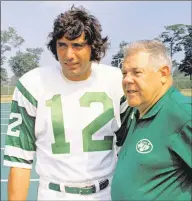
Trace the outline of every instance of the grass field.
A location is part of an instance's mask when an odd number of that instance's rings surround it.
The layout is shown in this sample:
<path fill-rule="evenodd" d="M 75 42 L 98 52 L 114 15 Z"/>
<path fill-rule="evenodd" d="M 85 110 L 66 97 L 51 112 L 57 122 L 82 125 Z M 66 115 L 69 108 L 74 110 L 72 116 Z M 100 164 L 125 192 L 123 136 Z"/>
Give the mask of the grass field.
<path fill-rule="evenodd" d="M 6 85 L 2 86 L 1 87 L 1 94 L 6 95 L 12 95 L 15 88 L 15 86 L 11 86 Z"/>
<path fill-rule="evenodd" d="M 180 91 L 182 92 L 180 93 L 182 93 L 186 96 L 192 96 L 192 89 L 184 89 Z"/>
<path fill-rule="evenodd" d="M 12 98 L 12 95 L 3 95 L 2 97 L 1 95 L 0 102 L 2 103 L 6 103 L 11 102 Z"/>

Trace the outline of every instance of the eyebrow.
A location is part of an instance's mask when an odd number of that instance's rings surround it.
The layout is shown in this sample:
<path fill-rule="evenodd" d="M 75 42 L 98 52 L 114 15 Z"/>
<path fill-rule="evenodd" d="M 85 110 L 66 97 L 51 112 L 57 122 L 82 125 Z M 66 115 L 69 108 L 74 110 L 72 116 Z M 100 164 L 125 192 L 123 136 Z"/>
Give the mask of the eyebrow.
<path fill-rule="evenodd" d="M 138 67 L 134 67 L 130 69 L 136 70 L 137 69 L 142 69 Z M 121 71 L 125 71 L 124 67 L 123 69 L 122 67 Z"/>
<path fill-rule="evenodd" d="M 70 44 L 86 44 L 88 42 L 86 41 L 82 42 L 84 41 L 80 42 L 73 42 Z M 66 44 L 68 43 L 64 42 L 57 41 L 58 44 Z"/>
<path fill-rule="evenodd" d="M 67 44 L 65 42 L 61 42 L 57 41 L 58 44 Z"/>
<path fill-rule="evenodd" d="M 131 69 L 136 70 L 143 70 L 143 68 L 139 67 L 134 67 Z"/>
<path fill-rule="evenodd" d="M 138 67 L 134 67 L 129 70 L 139 70 L 144 71 L 144 69 Z M 123 73 L 128 71 L 122 68 L 121 71 Z"/>

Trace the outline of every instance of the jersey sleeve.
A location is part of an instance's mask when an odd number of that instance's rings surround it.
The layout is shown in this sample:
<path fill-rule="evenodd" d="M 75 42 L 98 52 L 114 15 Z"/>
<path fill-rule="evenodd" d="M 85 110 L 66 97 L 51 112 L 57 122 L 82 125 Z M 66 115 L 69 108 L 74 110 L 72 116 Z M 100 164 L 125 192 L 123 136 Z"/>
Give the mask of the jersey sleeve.
<path fill-rule="evenodd" d="M 171 137 L 170 141 L 171 145 L 171 150 L 175 152 L 191 169 L 192 167 L 192 132 L 192 121 L 190 120 L 182 127 L 179 133 L 174 133 Z"/>
<path fill-rule="evenodd" d="M 23 83 L 19 80 L 14 91 L 11 107 L 11 111 L 10 113 L 7 133 L 6 138 L 4 154 L 4 166 L 16 167 L 27 168 L 31 169 L 32 167 L 33 160 L 36 149 L 35 142 L 35 121 L 37 105 L 37 101 L 32 95 L 25 87 Z"/>

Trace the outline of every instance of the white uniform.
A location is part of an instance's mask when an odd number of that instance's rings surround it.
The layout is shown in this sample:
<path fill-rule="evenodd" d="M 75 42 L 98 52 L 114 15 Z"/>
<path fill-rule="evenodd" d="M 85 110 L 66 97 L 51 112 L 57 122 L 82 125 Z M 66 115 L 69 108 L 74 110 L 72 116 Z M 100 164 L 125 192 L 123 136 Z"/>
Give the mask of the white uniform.
<path fill-rule="evenodd" d="M 115 149 L 116 139 L 115 132 L 121 127 L 120 113 L 124 112 L 127 106 L 125 102 L 120 106 L 120 100 L 123 95 L 122 86 L 121 88 L 122 77 L 119 69 L 100 64 L 92 63 L 92 71 L 91 75 L 87 80 L 81 81 L 70 81 L 63 77 L 59 68 L 37 68 L 27 73 L 19 80 L 14 92 L 9 123 L 7 132 L 4 159 L 4 165 L 14 167 L 31 168 L 35 152 L 36 154 L 36 171 L 40 177 L 40 181 L 39 200 L 52 200 L 83 199 L 110 200 L 110 186 L 99 192 L 97 182 L 106 178 L 110 179 L 116 165 L 117 154 Z M 64 192 L 57 192 L 49 189 L 49 182 L 60 184 L 61 189 L 65 186 L 83 187 L 86 184 L 95 184 L 97 187 L 96 193 L 79 197 L 79 195 Z M 43 191 L 49 191 L 44 194 Z"/>

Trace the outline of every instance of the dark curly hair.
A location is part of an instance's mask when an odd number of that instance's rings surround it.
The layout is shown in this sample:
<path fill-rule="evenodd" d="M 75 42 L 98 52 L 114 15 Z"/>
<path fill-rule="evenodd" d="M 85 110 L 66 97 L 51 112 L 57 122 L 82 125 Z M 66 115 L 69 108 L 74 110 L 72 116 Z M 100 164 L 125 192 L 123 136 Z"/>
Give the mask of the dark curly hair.
<path fill-rule="evenodd" d="M 109 45 L 108 41 L 108 37 L 106 37 L 102 38 L 101 33 L 102 30 L 101 25 L 98 20 L 94 16 L 89 14 L 82 6 L 78 8 L 73 6 L 72 5 L 71 9 L 59 15 L 54 22 L 53 30 L 54 31 L 49 34 L 48 38 L 50 38 L 50 39 L 47 45 L 48 49 L 52 52 L 58 62 L 58 59 L 56 47 L 56 41 L 64 36 L 69 40 L 73 40 L 77 38 L 84 32 L 85 34 L 85 40 L 87 40 L 87 44 L 91 46 L 91 56 L 90 60 L 93 61 L 98 62 L 102 59 L 101 58 L 105 56 L 106 51 Z"/>

